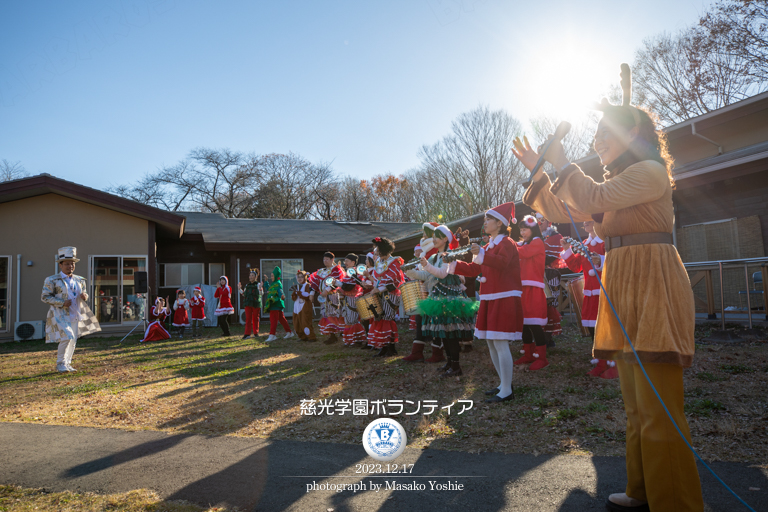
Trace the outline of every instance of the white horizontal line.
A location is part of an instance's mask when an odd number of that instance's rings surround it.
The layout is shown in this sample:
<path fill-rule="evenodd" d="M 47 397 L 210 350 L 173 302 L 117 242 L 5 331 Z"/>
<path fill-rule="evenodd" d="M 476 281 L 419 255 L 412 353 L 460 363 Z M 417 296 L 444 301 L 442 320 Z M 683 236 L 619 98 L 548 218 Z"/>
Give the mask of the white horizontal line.
<path fill-rule="evenodd" d="M 284 478 L 381 478 L 398 477 L 421 478 L 487 478 L 487 476 L 434 476 L 430 475 L 426 476 L 421 476 L 405 474 L 377 475 L 367 475 L 361 474 L 359 475 L 324 476 L 288 476 L 280 475 Z"/>

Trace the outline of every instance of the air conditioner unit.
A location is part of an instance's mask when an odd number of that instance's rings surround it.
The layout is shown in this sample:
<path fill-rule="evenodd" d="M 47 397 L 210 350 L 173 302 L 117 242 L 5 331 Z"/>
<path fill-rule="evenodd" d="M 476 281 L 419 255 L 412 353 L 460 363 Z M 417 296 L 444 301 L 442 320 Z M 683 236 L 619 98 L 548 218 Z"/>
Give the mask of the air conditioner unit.
<path fill-rule="evenodd" d="M 14 341 L 21 341 L 43 339 L 44 335 L 43 321 L 32 321 L 30 322 L 20 322 L 15 324 L 14 331 Z"/>
<path fill-rule="evenodd" d="M 246 321 L 246 314 L 245 309 L 240 309 L 239 318 L 241 319 L 239 320 L 241 325 L 245 325 Z"/>

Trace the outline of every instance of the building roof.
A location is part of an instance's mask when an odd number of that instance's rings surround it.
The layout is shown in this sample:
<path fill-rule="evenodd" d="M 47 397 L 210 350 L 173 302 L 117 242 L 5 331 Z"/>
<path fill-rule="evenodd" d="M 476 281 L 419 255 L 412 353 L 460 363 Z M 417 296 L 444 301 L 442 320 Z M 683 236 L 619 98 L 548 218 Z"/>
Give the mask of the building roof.
<path fill-rule="evenodd" d="M 46 172 L 38 175 L 0 183 L 0 203 L 13 201 L 46 194 L 56 194 L 97 206 L 156 223 L 161 233 L 179 238 L 184 231 L 185 218 L 177 214 L 149 206 L 105 192 L 81 185 L 52 176 Z"/>
<path fill-rule="evenodd" d="M 320 250 L 338 248 L 344 248 L 351 251 L 370 248 L 373 237 L 380 236 L 394 240 L 420 229 L 422 223 L 366 222 L 354 222 L 288 219 L 235 219 L 227 218 L 220 213 L 181 212 L 186 218 L 185 238 L 202 237 L 207 249 L 232 250 Z"/>

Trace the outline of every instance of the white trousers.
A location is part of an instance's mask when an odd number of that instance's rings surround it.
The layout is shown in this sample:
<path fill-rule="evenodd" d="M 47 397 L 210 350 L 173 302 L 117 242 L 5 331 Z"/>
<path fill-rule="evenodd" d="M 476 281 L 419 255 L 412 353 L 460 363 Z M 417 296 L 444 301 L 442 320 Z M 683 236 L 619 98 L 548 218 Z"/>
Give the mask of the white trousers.
<path fill-rule="evenodd" d="M 62 364 L 67 365 L 71 364 L 77 341 L 79 334 L 78 324 L 74 323 L 73 327 L 74 337 L 69 340 L 58 343 L 57 364 Z"/>

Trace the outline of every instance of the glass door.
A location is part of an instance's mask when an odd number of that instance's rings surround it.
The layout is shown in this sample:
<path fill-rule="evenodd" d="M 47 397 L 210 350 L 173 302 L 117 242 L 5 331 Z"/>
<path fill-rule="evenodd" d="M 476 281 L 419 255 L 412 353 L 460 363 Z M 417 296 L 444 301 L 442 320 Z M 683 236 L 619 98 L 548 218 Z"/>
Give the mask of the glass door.
<path fill-rule="evenodd" d="M 119 272 L 120 268 L 120 257 L 93 257 L 93 288 L 94 312 L 100 324 L 105 325 L 121 323 L 121 303 L 120 276 Z"/>
<path fill-rule="evenodd" d="M 91 281 L 93 304 L 93 311 L 100 324 L 107 325 L 135 324 L 143 321 L 146 307 L 146 294 L 139 294 L 135 292 L 135 272 L 146 271 L 146 257 L 130 256 L 93 256 L 91 262 Z"/>
<path fill-rule="evenodd" d="M 286 317 L 291 317 L 293 313 L 293 301 L 291 297 L 290 287 L 297 285 L 296 273 L 303 268 L 303 259 L 289 259 L 285 260 L 279 259 L 272 259 L 268 260 L 261 260 L 261 276 L 264 289 L 263 305 L 266 305 L 266 293 L 269 287 L 272 283 L 272 274 L 275 267 L 280 266 L 282 273 L 282 281 L 285 298 L 285 309 L 284 313 Z M 269 316 L 269 311 L 262 311 L 263 316 Z"/>
<path fill-rule="evenodd" d="M 135 272 L 146 272 L 146 258 L 140 257 L 122 257 L 122 311 L 123 323 L 135 323 L 143 321 L 145 313 L 146 298 L 144 293 L 139 294 L 135 292 Z"/>

